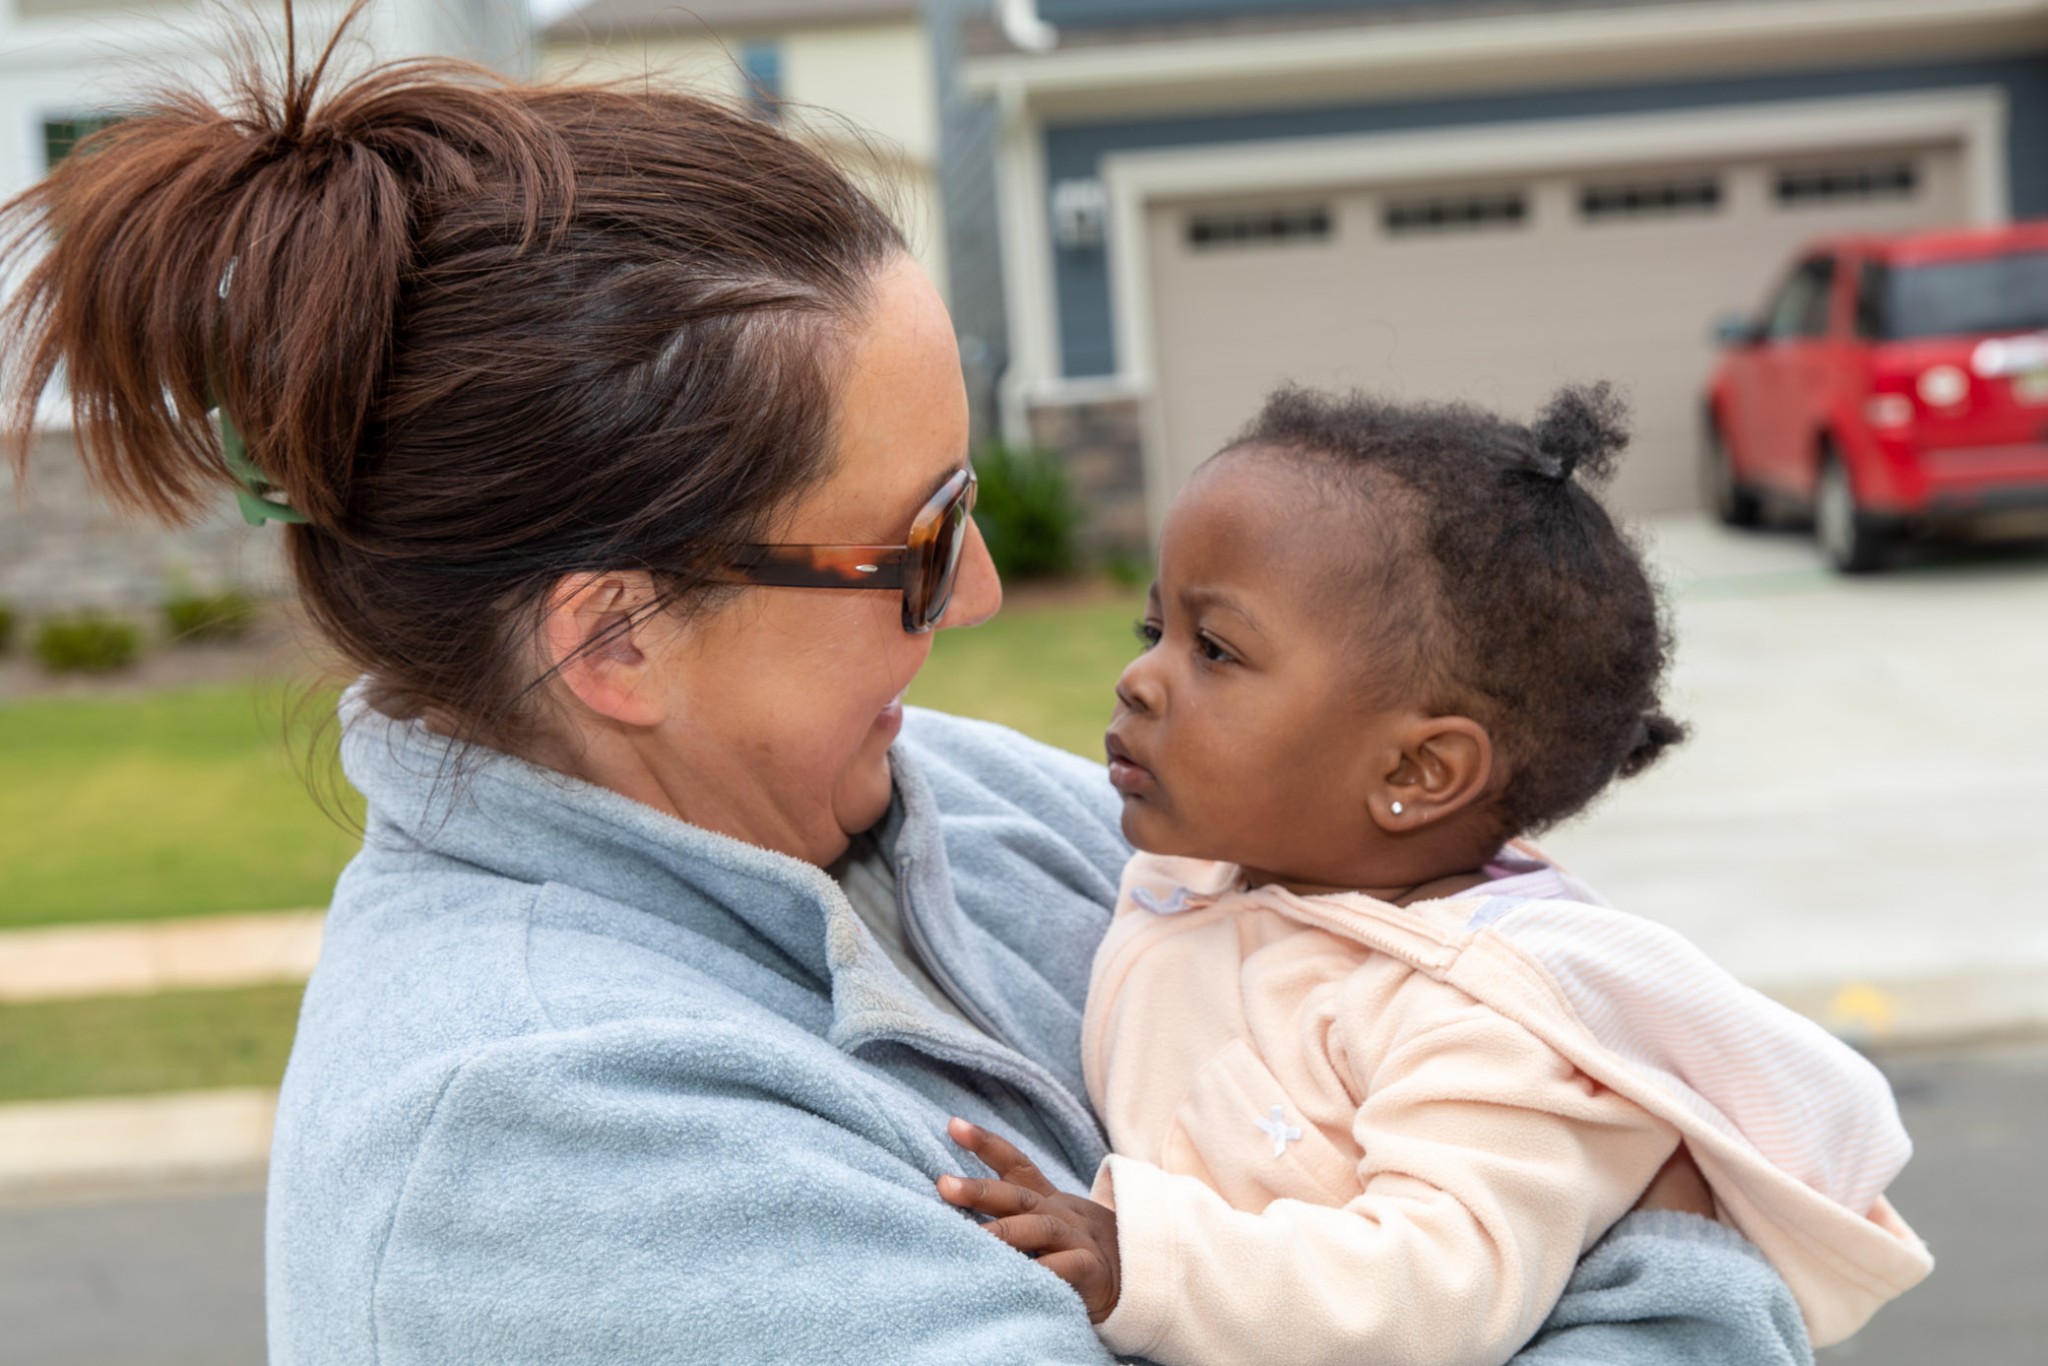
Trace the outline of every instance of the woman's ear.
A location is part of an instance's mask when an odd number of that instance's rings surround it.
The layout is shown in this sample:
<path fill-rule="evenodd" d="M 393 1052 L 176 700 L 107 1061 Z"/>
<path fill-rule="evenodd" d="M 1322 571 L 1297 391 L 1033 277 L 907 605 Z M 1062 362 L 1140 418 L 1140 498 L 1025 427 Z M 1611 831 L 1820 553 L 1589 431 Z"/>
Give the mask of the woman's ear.
<path fill-rule="evenodd" d="M 1408 832 L 1433 825 L 1469 806 L 1486 793 L 1495 768 L 1491 740 L 1485 728 L 1470 718 L 1455 716 L 1417 717 L 1403 726 L 1397 760 L 1381 784 L 1382 793 L 1371 809 L 1376 823 L 1390 833 Z"/>
<path fill-rule="evenodd" d="M 651 636 L 658 630 L 671 629 L 664 614 L 648 611 L 656 599 L 652 581 L 645 573 L 621 571 L 567 576 L 558 582 L 545 603 L 541 634 L 546 663 L 574 703 L 601 717 L 629 727 L 654 727 L 666 719 L 668 698 L 650 656 Z"/>

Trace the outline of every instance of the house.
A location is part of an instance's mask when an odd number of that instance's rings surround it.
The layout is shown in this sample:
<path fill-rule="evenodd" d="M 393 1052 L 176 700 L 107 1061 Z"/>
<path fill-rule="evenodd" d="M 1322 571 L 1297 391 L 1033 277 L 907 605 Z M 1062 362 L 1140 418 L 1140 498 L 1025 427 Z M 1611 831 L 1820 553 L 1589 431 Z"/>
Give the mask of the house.
<path fill-rule="evenodd" d="M 645 79 L 754 105 L 763 116 L 778 119 L 852 173 L 896 217 L 915 254 L 943 292 L 948 276 L 936 161 L 938 134 L 933 55 L 917 0 L 590 0 L 544 27 L 539 68 L 544 78 Z"/>
<path fill-rule="evenodd" d="M 51 402 L 31 459 L 25 489 L 8 476 L 0 500 L 0 600 L 32 616 L 88 608 L 133 612 L 152 610 L 172 588 L 273 590 L 282 584 L 277 531 L 244 525 L 229 498 L 196 526 L 169 531 L 116 514 L 86 487 L 63 403 Z M 0 197 L 10 198 L 38 180 L 79 141 L 137 100 L 153 83 L 186 80 L 213 87 L 232 58 L 237 21 L 232 10 L 180 0 L 0 0 Z M 342 59 L 355 63 L 431 52 L 467 57 L 512 73 L 527 69 L 527 0 L 472 0 L 458 7 L 439 0 L 376 0 L 359 19 Z M 322 41 L 347 8 L 334 0 L 314 0 L 294 6 L 302 46 Z M 282 35 L 282 5 L 260 0 L 250 18 L 270 36 Z"/>
<path fill-rule="evenodd" d="M 1104 488 L 1142 488 L 1142 515 L 1115 494 L 1103 501 L 1122 528 L 1157 519 L 1169 493 L 1285 379 L 1432 400 L 1466 399 L 1528 415 L 1564 380 L 1612 378 L 1633 397 L 1638 438 L 1611 495 L 1627 514 L 1692 505 L 1701 398 L 1717 318 L 1755 310 L 1800 243 L 1844 230 L 1883 232 L 2048 213 L 2048 0 L 1007 0 L 957 17 L 951 87 L 990 110 L 994 192 L 984 201 L 1001 240 L 1002 420 L 1008 434 L 1081 449 Z"/>

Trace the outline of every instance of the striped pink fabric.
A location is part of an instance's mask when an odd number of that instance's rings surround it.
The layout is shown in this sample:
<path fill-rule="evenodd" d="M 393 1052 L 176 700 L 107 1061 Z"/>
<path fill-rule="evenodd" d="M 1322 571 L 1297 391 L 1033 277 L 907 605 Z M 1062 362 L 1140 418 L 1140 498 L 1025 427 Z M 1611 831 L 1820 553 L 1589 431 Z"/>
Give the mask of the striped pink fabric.
<path fill-rule="evenodd" d="M 1838 1047 L 1819 1026 L 1736 983 L 1700 951 L 1667 927 L 1600 906 L 1561 901 L 1531 901 L 1488 917 L 1489 928 L 1538 963 L 1558 985 L 1580 1020 L 1602 1045 L 1637 1066 L 1701 1120 L 1754 1148 L 1766 1161 L 1853 1213 L 1866 1214 L 1904 1166 L 1912 1151 L 1888 1085 L 1876 1067 Z"/>

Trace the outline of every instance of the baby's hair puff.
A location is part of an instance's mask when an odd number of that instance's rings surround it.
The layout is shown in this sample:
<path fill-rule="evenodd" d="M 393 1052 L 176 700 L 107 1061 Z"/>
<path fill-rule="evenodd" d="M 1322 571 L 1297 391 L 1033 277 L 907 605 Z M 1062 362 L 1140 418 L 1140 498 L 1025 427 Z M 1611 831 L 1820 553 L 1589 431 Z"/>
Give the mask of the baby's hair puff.
<path fill-rule="evenodd" d="M 1342 396 L 1289 387 L 1279 390 L 1227 451 L 1275 453 L 1294 459 L 1357 499 L 1375 526 L 1359 597 L 1374 604 L 1363 630 L 1377 692 L 1440 714 L 1468 714 L 1487 727 L 1508 777 L 1489 810 L 1503 837 L 1537 832 L 1582 810 L 1612 779 L 1640 773 L 1687 732 L 1664 712 L 1660 694 L 1671 651 L 1671 635 L 1638 547 L 1612 518 L 1593 490 L 1611 479 L 1629 440 L 1627 406 L 1605 383 L 1564 388 L 1527 427 L 1468 405 L 1397 404 L 1356 392 Z"/>
<path fill-rule="evenodd" d="M 1542 471 L 1559 483 L 1573 478 L 1602 485 L 1614 476 L 1619 455 L 1629 443 L 1626 406 L 1606 383 L 1590 387 L 1569 387 L 1560 391 L 1543 410 L 1531 431 L 1537 453 L 1549 465 Z"/>

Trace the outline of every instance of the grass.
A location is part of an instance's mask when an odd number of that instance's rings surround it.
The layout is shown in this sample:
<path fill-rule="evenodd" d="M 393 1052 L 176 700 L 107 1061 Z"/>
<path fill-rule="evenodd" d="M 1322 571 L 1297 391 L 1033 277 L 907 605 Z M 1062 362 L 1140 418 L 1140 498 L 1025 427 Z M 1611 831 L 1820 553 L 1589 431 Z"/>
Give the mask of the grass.
<path fill-rule="evenodd" d="M 935 709 L 997 721 L 1078 754 L 1100 760 L 1103 734 L 1113 707 L 1112 689 L 1119 673 L 1138 650 L 1132 625 L 1143 614 L 1143 589 L 1120 589 L 1111 594 L 1064 606 L 1010 608 L 980 628 L 942 633 L 936 638 L 932 657 L 910 689 L 908 701 Z"/>
<path fill-rule="evenodd" d="M 287 731 L 288 693 L 277 684 L 245 684 L 180 690 L 139 697 L 46 699 L 0 705 L 0 926 L 156 918 L 324 905 L 336 875 L 358 841 L 316 805 L 291 757 L 306 750 L 306 730 Z M 342 807 L 352 819 L 360 814 L 352 798 Z"/>
<path fill-rule="evenodd" d="M 136 697 L 40 699 L 0 705 L 0 929 L 39 924 L 146 919 L 324 905 L 338 872 L 357 846 L 357 837 L 316 804 L 293 757 L 309 749 L 305 725 L 287 726 L 291 695 L 276 683 L 189 688 Z M 1136 649 L 1129 627 L 1143 607 L 1138 590 L 1119 590 L 1056 605 L 1017 607 L 976 630 L 942 632 L 909 697 L 921 705 L 1000 721 L 1078 753 L 1098 758 L 1115 678 Z M 347 821 L 360 820 L 360 804 L 350 792 L 338 806 Z M 320 747 L 318 763 L 327 764 L 332 744 Z M 305 714 L 325 715 L 326 698 Z"/>
<path fill-rule="evenodd" d="M 253 1086 L 275 1087 L 281 1079 L 295 1027 L 303 987 L 290 985 L 0 1006 L 0 1102 Z"/>

